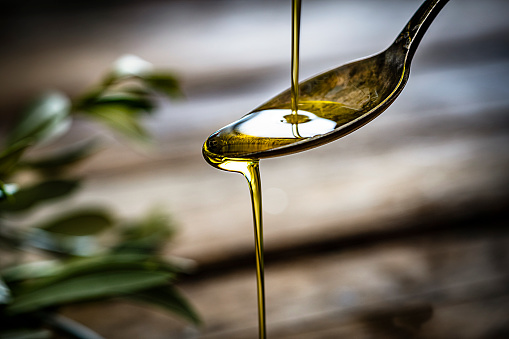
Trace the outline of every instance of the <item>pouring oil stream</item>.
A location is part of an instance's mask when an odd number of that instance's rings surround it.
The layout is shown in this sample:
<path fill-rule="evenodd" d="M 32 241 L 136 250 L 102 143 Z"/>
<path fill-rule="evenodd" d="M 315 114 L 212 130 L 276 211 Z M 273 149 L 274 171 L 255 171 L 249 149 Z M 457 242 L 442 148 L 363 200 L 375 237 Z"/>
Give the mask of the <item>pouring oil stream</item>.
<path fill-rule="evenodd" d="M 208 148 L 206 142 L 203 149 L 204 156 L 208 163 L 215 167 L 226 171 L 242 173 L 248 182 L 251 197 L 254 229 L 257 292 L 258 314 L 259 338 L 266 339 L 266 323 L 264 275 L 263 240 L 262 202 L 261 179 L 259 168 L 259 160 L 254 158 L 232 157 L 222 156 L 211 152 Z M 291 61 L 291 114 L 284 115 L 284 117 L 292 127 L 293 138 L 301 138 L 298 129 L 299 118 L 298 111 L 298 100 L 299 90 L 298 86 L 299 62 L 300 17 L 301 5 L 301 0 L 292 0 L 292 38 Z"/>

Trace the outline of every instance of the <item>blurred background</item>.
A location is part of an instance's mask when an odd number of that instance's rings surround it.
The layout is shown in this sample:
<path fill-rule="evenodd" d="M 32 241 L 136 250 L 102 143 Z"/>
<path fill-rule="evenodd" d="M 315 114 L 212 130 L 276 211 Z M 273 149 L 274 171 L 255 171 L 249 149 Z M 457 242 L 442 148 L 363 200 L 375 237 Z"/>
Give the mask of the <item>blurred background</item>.
<path fill-rule="evenodd" d="M 507 209 L 509 202 L 509 85 L 509 3 L 504 0 L 450 0 L 429 29 L 414 58 L 410 79 L 403 93 L 385 113 L 366 126 L 343 139 L 308 152 L 261 161 L 265 229 L 267 317 L 270 338 L 509 338 L 509 239 Z M 154 206 L 171 214 L 178 228 L 175 244 L 166 254 L 194 260 L 194 272 L 181 278 L 178 285 L 203 318 L 205 325 L 197 329 L 162 312 L 122 302 L 93 303 L 65 308 L 64 313 L 108 338 L 257 338 L 256 297 L 251 210 L 247 186 L 243 177 L 212 169 L 201 157 L 201 146 L 208 135 L 290 86 L 290 0 L 143 1 L 6 1 L 0 36 L 3 48 L 0 57 L 0 133 L 6 134 L 26 102 L 46 89 L 59 89 L 73 95 L 94 84 L 118 57 L 131 53 L 177 75 L 186 99 L 175 101 L 161 100 L 160 108 L 145 124 L 156 137 L 157 146 L 149 152 L 131 148 L 119 138 L 107 138 L 109 147 L 75 169 L 75 174 L 89 178 L 79 194 L 58 205 L 61 210 L 89 202 L 111 206 L 119 216 L 138 217 Z M 422 1 L 384 0 L 304 0 L 302 6 L 301 47 L 301 80 L 349 61 L 379 52 L 391 44 Z M 79 120 L 58 144 L 70 144 L 98 130 Z"/>

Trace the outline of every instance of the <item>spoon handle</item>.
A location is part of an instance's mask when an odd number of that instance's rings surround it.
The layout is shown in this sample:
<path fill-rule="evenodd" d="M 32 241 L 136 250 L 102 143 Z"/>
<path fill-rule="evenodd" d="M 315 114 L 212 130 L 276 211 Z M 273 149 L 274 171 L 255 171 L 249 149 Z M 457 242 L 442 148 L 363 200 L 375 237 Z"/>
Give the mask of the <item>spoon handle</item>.
<path fill-rule="evenodd" d="M 407 61 L 411 60 L 422 38 L 433 21 L 440 11 L 449 0 L 426 0 L 415 13 L 392 45 L 391 48 L 404 48 L 407 52 Z"/>

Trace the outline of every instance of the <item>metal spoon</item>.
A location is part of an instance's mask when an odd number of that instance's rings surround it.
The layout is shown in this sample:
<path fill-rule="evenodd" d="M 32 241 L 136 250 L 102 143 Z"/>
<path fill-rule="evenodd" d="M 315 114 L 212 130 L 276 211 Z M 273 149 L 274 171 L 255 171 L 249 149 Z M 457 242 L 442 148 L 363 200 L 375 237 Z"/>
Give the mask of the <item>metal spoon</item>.
<path fill-rule="evenodd" d="M 287 90 L 260 106 L 237 121 L 224 127 L 211 135 L 204 144 L 203 151 L 205 158 L 210 162 L 212 158 L 241 158 L 258 159 L 279 156 L 311 149 L 342 137 L 361 127 L 385 111 L 401 93 L 409 77 L 411 61 L 422 38 L 436 16 L 449 0 L 426 0 L 415 13 L 393 43 L 384 51 L 373 56 L 344 65 L 301 82 L 299 86 L 299 110 L 297 115 L 285 114 L 291 107 L 291 92 Z M 284 132 L 267 132 L 271 124 L 291 126 L 288 130 L 299 130 L 298 134 L 289 135 Z M 309 126 L 309 132 L 305 132 Z"/>

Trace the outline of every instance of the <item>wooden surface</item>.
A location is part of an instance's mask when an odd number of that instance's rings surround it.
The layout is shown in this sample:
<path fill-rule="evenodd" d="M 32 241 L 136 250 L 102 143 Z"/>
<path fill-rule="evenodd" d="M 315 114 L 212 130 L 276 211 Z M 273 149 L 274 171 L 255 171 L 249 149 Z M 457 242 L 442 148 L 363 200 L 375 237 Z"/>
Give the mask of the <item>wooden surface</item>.
<path fill-rule="evenodd" d="M 509 112 L 509 5 L 504 1 L 482 1 L 451 1 L 437 18 L 416 53 L 408 85 L 393 106 L 373 122 L 341 140 L 308 152 L 261 162 L 267 268 L 266 279 L 269 338 L 509 338 L 508 228 Z M 68 34 L 58 35 L 58 24 L 36 34 L 36 26 L 25 26 L 23 35 L 0 60 L 3 105 L 8 108 L 40 87 L 64 86 L 72 91 L 94 81 L 105 67 L 119 55 L 129 51 L 180 73 L 187 96 L 186 102 L 166 103 L 154 120 L 147 122 L 162 144 L 157 154 L 136 153 L 112 139 L 111 146 L 76 171 L 89 177 L 88 184 L 69 204 L 107 204 L 126 217 L 140 216 L 156 205 L 172 214 L 180 229 L 176 244 L 167 253 L 195 260 L 198 269 L 179 285 L 203 316 L 206 326 L 195 330 L 166 314 L 119 302 L 66 309 L 66 314 L 90 326 L 108 338 L 256 338 L 255 282 L 251 214 L 247 185 L 241 176 L 214 170 L 201 158 L 201 145 L 210 133 L 244 114 L 289 85 L 289 4 L 285 2 L 217 2 L 204 7 L 190 1 L 127 6 L 103 12 L 115 21 L 100 19 L 91 12 L 83 12 L 80 20 L 94 18 L 87 30 L 70 24 Z M 381 51 L 394 39 L 420 2 L 416 1 L 315 1 L 303 4 L 302 78 L 345 62 Z M 82 123 L 64 143 L 90 134 L 91 127 Z M 70 17 L 62 21 L 68 24 L 77 18 Z M 52 21 L 41 16 L 40 22 Z"/>
<path fill-rule="evenodd" d="M 425 234 L 407 235 L 390 240 L 386 237 L 342 245 L 334 250 L 316 252 L 303 250 L 285 255 L 267 254 L 266 281 L 268 328 L 269 337 L 277 338 L 504 338 L 508 332 L 507 326 L 509 294 L 507 273 L 509 236 L 506 228 L 507 220 L 504 225 L 483 222 L 468 225 L 463 229 L 447 230 L 439 229 Z M 206 321 L 206 326 L 198 332 L 173 319 L 135 305 L 120 302 L 103 305 L 93 304 L 83 307 L 67 310 L 68 315 L 92 326 L 108 338 L 123 338 L 145 330 L 143 337 L 160 338 L 257 338 L 254 272 L 250 264 L 239 268 L 216 267 L 217 271 L 191 277 L 180 286 L 193 301 Z M 99 309 L 115 316 L 115 322 L 93 313 Z"/>

